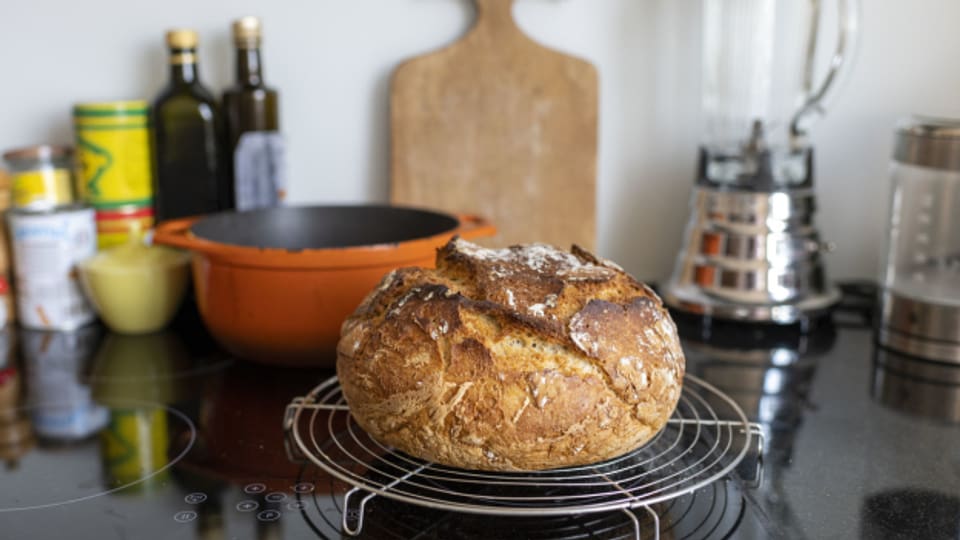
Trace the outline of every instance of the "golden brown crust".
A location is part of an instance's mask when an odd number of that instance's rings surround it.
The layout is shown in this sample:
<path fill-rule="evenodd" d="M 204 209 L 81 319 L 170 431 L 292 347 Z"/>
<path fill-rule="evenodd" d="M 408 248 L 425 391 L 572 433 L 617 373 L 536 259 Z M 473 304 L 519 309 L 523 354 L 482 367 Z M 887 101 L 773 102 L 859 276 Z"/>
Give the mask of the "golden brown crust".
<path fill-rule="evenodd" d="M 674 325 L 656 294 L 614 265 L 575 247 L 571 253 L 538 244 L 490 251 L 456 238 L 438 252 L 437 269 L 405 268 L 389 274 L 343 325 L 336 366 L 344 394 L 355 420 L 377 440 L 425 460 L 463 468 L 489 470 L 537 470 L 593 463 L 616 457 L 644 443 L 663 427 L 678 401 L 684 372 L 684 359 Z"/>

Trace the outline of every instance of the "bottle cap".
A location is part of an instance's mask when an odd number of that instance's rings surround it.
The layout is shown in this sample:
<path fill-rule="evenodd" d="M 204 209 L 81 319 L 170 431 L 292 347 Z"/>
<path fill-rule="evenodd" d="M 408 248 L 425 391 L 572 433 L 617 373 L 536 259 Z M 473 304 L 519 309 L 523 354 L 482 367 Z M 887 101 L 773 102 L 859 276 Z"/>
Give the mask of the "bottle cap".
<path fill-rule="evenodd" d="M 198 41 L 198 35 L 196 31 L 187 29 L 175 29 L 167 31 L 166 36 L 167 45 L 171 48 L 176 49 L 193 49 L 197 47 Z"/>
<path fill-rule="evenodd" d="M 234 41 L 237 47 L 244 48 L 258 47 L 260 44 L 262 27 L 259 18 L 252 16 L 245 16 L 233 22 L 232 28 Z"/>

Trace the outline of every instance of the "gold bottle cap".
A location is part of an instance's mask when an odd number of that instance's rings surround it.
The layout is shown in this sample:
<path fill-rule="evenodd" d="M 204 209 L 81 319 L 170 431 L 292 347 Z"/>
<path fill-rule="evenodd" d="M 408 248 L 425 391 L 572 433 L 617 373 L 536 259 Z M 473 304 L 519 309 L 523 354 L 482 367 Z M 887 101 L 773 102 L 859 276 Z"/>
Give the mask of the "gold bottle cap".
<path fill-rule="evenodd" d="M 197 47 L 198 43 L 198 35 L 196 31 L 187 29 L 176 29 L 170 30 L 166 33 L 166 42 L 169 47 L 175 49 L 193 49 Z"/>
<path fill-rule="evenodd" d="M 256 16 L 245 16 L 233 22 L 232 29 L 235 45 L 242 48 L 259 47 L 261 38 L 261 32 L 262 28 L 261 21 Z"/>

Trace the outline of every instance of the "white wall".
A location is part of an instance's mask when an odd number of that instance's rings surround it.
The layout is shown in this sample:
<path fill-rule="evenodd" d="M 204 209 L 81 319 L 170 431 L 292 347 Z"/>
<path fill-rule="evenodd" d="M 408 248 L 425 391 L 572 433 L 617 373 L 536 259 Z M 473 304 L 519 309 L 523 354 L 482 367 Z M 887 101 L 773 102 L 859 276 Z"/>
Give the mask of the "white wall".
<path fill-rule="evenodd" d="M 264 18 L 267 79 L 281 90 L 282 124 L 289 140 L 291 196 L 295 202 L 385 200 L 387 192 L 387 84 L 392 67 L 400 61 L 452 41 L 469 26 L 473 13 L 468 0 L 249 0 L 134 2 L 119 0 L 36 0 L 21 2 L 7 1 L 0 12 L 0 47 L 4 77 L 0 89 L 0 149 L 35 142 L 71 142 L 70 107 L 76 101 L 152 97 L 166 78 L 162 33 L 170 26 L 191 26 L 201 31 L 201 76 L 218 93 L 233 78 L 228 23 L 239 14 L 258 14 Z M 697 18 L 699 0 L 519 0 L 515 11 L 522 27 L 545 44 L 590 59 L 600 69 L 602 90 L 599 179 L 600 253 L 618 261 L 642 278 L 661 279 L 669 272 L 687 214 L 686 203 L 693 176 L 699 121 Z M 955 0 L 864 0 L 862 38 L 857 64 L 827 118 L 816 126 L 821 231 L 840 246 L 827 262 L 834 277 L 875 276 L 876 259 L 886 212 L 887 167 L 895 119 L 910 112 L 960 116 L 960 3 Z"/>

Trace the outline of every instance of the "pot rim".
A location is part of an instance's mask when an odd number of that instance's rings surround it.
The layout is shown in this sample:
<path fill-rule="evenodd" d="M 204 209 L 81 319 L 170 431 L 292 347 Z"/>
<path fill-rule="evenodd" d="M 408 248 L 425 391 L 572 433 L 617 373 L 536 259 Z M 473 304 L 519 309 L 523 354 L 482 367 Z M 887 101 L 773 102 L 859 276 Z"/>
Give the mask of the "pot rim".
<path fill-rule="evenodd" d="M 413 207 L 390 205 L 305 205 L 298 208 L 386 207 L 404 209 L 448 216 L 458 224 L 451 229 L 434 235 L 391 243 L 385 243 L 355 246 L 294 250 L 279 248 L 262 248 L 234 245 L 205 239 L 192 233 L 192 226 L 206 216 L 197 216 L 167 221 L 158 225 L 154 237 L 155 243 L 189 250 L 218 263 L 238 266 L 295 270 L 308 269 L 342 269 L 385 266 L 398 266 L 419 261 L 430 255 L 438 246 L 456 236 L 467 238 L 490 236 L 496 233 L 495 227 L 485 219 L 476 215 L 447 213 Z"/>

